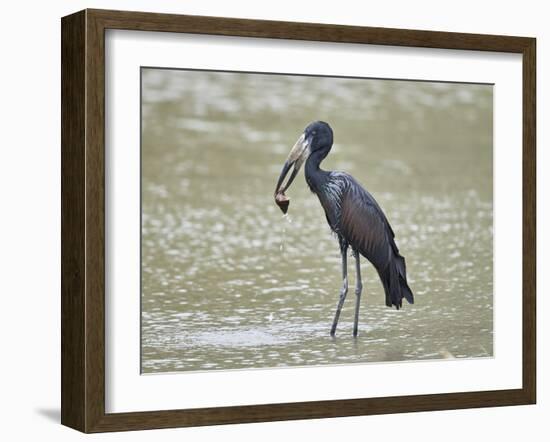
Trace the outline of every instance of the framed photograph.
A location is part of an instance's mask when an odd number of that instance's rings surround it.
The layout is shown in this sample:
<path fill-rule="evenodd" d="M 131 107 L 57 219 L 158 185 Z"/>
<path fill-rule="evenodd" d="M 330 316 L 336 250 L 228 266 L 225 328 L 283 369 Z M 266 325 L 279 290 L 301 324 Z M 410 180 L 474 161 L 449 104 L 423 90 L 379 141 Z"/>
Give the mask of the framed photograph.
<path fill-rule="evenodd" d="M 535 42 L 533 38 L 85 9 L 62 20 L 62 423 L 83 433 L 529 404 L 536 401 L 535 290 L 536 165 L 535 150 Z"/>

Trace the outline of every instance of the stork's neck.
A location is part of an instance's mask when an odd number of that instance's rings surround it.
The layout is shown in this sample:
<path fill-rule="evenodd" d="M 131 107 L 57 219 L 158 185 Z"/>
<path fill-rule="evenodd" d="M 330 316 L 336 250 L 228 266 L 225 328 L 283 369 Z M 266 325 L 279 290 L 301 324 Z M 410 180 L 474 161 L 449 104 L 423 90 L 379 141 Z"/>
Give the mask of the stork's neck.
<path fill-rule="evenodd" d="M 330 147 L 326 149 L 318 149 L 311 153 L 306 162 L 305 167 L 305 175 L 306 181 L 312 192 L 318 193 L 321 188 L 326 182 L 328 179 L 329 172 L 325 171 L 320 168 L 320 165 L 328 153 Z"/>

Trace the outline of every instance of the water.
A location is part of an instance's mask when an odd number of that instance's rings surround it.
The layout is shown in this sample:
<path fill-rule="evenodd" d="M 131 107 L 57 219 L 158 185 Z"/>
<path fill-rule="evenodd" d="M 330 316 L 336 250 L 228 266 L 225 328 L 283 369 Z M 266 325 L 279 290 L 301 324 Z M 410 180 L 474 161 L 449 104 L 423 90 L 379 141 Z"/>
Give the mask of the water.
<path fill-rule="evenodd" d="M 492 176 L 492 86 L 369 80 L 357 80 L 144 69 L 143 73 L 142 194 L 142 372 L 147 373 L 199 370 L 256 368 L 493 356 Z M 409 281 L 417 302 L 398 311 L 385 307 L 382 287 L 373 268 L 363 259 L 363 292 L 358 339 L 351 338 L 355 295 L 349 292 L 334 339 L 329 334 L 341 284 L 339 251 L 316 196 L 309 192 L 301 172 L 286 194 L 291 198 L 288 217 L 284 218 L 273 200 L 274 187 L 286 155 L 307 123 L 319 119 L 329 122 L 335 131 L 335 145 L 322 167 L 350 172 L 373 194 L 386 213 L 396 233 L 396 241 L 407 261 Z M 349 265 L 351 289 L 354 283 L 354 267 Z"/>

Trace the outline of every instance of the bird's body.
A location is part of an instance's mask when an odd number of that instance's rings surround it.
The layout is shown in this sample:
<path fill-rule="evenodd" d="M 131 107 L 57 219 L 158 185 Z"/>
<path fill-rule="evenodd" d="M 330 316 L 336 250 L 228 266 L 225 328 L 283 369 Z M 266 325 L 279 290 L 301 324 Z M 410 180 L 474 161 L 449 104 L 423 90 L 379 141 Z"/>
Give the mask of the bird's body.
<path fill-rule="evenodd" d="M 334 335 L 342 306 L 347 294 L 347 251 L 350 246 L 356 261 L 356 303 L 354 327 L 354 336 L 357 335 L 359 305 L 362 288 L 360 269 L 360 254 L 368 259 L 376 269 L 384 288 L 386 306 L 400 308 L 404 297 L 411 304 L 415 300 L 407 282 L 405 260 L 400 254 L 394 239 L 394 233 L 384 213 L 372 195 L 366 190 L 350 175 L 344 172 L 321 170 L 320 164 L 330 151 L 333 137 L 331 128 L 325 122 L 314 122 L 309 125 L 289 156 L 277 185 L 277 195 L 282 195 L 294 178 L 301 164 L 305 161 L 305 177 L 310 190 L 317 195 L 325 213 L 327 221 L 331 229 L 338 237 L 342 259 L 342 268 L 343 284 L 331 332 Z M 281 183 L 289 169 L 288 164 L 294 164 L 294 172 L 283 188 Z"/>
<path fill-rule="evenodd" d="M 400 254 L 394 239 L 394 233 L 386 217 L 375 199 L 350 175 L 345 172 L 327 172 L 327 181 L 320 190 L 316 193 L 324 210 L 330 228 L 338 237 L 341 246 L 350 247 L 371 262 L 376 269 L 384 286 L 387 307 L 394 306 L 399 309 L 402 305 L 402 300 L 404 296 L 408 301 L 413 302 L 413 296 L 406 281 L 406 272 L 404 259 Z"/>

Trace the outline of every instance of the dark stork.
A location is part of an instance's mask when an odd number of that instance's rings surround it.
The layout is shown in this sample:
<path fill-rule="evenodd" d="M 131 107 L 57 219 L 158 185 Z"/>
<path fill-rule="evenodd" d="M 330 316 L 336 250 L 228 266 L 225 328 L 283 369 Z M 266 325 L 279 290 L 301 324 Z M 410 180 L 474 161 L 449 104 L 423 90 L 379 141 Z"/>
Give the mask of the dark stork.
<path fill-rule="evenodd" d="M 317 121 L 308 125 L 290 152 L 279 177 L 275 193 L 275 200 L 284 213 L 288 211 L 289 199 L 284 193 L 295 178 L 301 166 L 305 162 L 305 179 L 311 191 L 317 195 L 324 210 L 328 224 L 338 238 L 342 261 L 342 274 L 343 282 L 330 335 L 334 336 L 339 318 L 348 290 L 347 263 L 347 253 L 350 246 L 355 259 L 356 277 L 355 293 L 356 297 L 353 336 L 357 336 L 360 300 L 362 289 L 362 283 L 360 271 L 360 254 L 371 262 L 377 271 L 384 288 L 386 306 L 400 308 L 404 297 L 410 304 L 414 302 L 413 294 L 407 283 L 405 260 L 400 254 L 394 239 L 394 233 L 384 213 L 372 195 L 367 191 L 349 174 L 342 172 L 321 170 L 320 164 L 329 153 L 333 144 L 333 131 L 326 122 Z M 284 180 L 293 166 L 292 172 L 287 182 L 283 185 Z"/>

